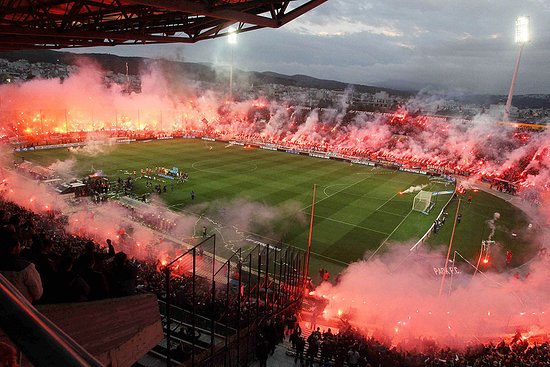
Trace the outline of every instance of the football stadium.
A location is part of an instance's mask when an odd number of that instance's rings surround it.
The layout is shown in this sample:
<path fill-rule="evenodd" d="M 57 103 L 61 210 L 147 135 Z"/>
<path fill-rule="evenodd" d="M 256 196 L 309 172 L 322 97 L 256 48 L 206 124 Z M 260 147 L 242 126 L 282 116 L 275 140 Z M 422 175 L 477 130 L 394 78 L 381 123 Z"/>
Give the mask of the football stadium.
<path fill-rule="evenodd" d="M 390 108 L 371 111 L 356 109 L 344 101 L 329 108 L 262 96 L 249 97 L 189 83 L 154 62 L 140 76 L 140 91 L 130 90 L 128 81 L 107 83 L 107 73 L 85 59 L 65 78 L 34 78 L 23 82 L 0 85 L 1 164 L 0 171 L 0 211 L 2 247 L 0 257 L 0 364 L 8 366 L 258 366 L 273 365 L 366 366 L 546 366 L 549 359 L 549 227 L 550 139 L 546 125 L 510 122 L 506 106 L 504 121 L 489 114 L 443 116 L 430 112 L 430 103 L 413 98 Z M 107 31 L 114 42 L 192 42 L 236 33 L 228 25 L 240 23 L 239 33 L 264 27 L 276 28 L 325 2 L 312 0 L 288 10 L 286 2 L 243 1 L 207 8 L 194 1 L 179 5 L 141 1 L 120 1 L 111 11 L 134 12 L 136 7 L 154 13 L 164 28 L 172 21 L 173 31 L 159 35 L 155 28 L 133 35 L 124 23 Z M 41 34 L 12 33 L 20 48 L 102 45 L 97 26 L 85 32 L 77 27 L 75 35 L 53 34 L 46 44 Z M 60 8 L 45 0 L 44 11 L 55 17 Z M 181 32 L 193 38 L 188 41 L 170 39 Z M 199 23 L 182 25 L 180 15 Z M 90 2 L 87 16 L 98 16 Z M 36 28 L 19 19 L 21 27 Z M 85 14 L 66 12 L 65 18 Z M 68 31 L 76 24 L 65 21 Z"/>

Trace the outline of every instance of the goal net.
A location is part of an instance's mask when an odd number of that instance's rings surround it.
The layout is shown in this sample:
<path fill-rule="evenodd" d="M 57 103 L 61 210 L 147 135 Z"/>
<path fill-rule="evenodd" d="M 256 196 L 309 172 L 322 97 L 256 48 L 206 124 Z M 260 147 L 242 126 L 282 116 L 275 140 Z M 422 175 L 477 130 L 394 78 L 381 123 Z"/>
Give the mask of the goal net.
<path fill-rule="evenodd" d="M 431 208 L 432 200 L 432 192 L 422 190 L 414 197 L 412 210 L 417 211 L 423 212 L 424 213 L 428 213 Z"/>

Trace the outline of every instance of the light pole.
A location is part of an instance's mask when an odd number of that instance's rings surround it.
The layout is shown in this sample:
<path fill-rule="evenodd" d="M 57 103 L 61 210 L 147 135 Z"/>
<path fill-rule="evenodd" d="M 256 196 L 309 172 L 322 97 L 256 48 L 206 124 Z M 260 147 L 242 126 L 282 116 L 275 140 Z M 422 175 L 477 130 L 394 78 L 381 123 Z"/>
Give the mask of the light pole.
<path fill-rule="evenodd" d="M 235 29 L 231 27 L 228 31 L 228 42 L 230 46 L 231 52 L 230 67 L 230 71 L 229 92 L 229 101 L 233 100 L 232 94 L 233 74 L 233 58 L 234 46 L 237 42 L 237 34 Z"/>
<path fill-rule="evenodd" d="M 515 66 L 514 72 L 511 83 L 504 112 L 504 121 L 510 121 L 510 111 L 512 100 L 514 90 L 520 63 L 521 58 L 524 46 L 530 39 L 529 31 L 530 17 L 528 16 L 521 16 L 516 19 L 515 28 L 515 43 L 519 45 L 519 51 Z"/>

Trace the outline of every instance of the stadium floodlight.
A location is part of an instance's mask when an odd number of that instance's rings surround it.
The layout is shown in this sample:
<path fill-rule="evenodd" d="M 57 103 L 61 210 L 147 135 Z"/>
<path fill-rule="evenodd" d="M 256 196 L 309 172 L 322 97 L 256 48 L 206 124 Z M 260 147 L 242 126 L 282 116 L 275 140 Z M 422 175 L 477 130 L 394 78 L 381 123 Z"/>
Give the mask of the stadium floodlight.
<path fill-rule="evenodd" d="M 519 44 L 525 43 L 529 42 L 530 38 L 529 30 L 530 18 L 529 16 L 521 16 L 516 19 L 515 32 L 515 42 Z"/>
<path fill-rule="evenodd" d="M 236 30 L 237 29 L 231 28 L 229 29 L 228 30 L 228 43 L 231 44 L 236 44 L 237 42 L 237 34 Z"/>
<path fill-rule="evenodd" d="M 510 111 L 512 100 L 514 90 L 520 63 L 521 58 L 523 50 L 525 44 L 530 41 L 529 27 L 530 23 L 530 16 L 521 16 L 516 19 L 515 28 L 515 42 L 520 46 L 518 55 L 512 79 L 504 112 L 504 121 L 510 121 Z"/>

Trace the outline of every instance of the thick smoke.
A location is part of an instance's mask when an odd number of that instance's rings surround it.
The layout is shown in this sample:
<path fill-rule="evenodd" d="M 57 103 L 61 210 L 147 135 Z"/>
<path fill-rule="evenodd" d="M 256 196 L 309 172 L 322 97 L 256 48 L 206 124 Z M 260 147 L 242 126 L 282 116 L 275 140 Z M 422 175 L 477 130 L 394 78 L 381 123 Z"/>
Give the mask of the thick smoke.
<path fill-rule="evenodd" d="M 52 170 L 57 175 L 62 177 L 66 179 L 69 178 L 73 178 L 75 167 L 77 162 L 75 158 L 71 158 L 63 161 L 58 160 L 50 165 L 48 169 Z"/>
<path fill-rule="evenodd" d="M 401 192 L 399 193 L 402 194 L 409 193 L 413 193 L 421 191 L 423 189 L 428 186 L 427 184 L 424 184 L 420 185 L 412 186 Z"/>
<path fill-rule="evenodd" d="M 85 139 L 107 143 L 114 132 L 177 131 L 192 135 L 204 134 L 226 138 L 277 144 L 381 160 L 397 161 L 411 167 L 441 168 L 471 175 L 472 180 L 482 177 L 498 178 L 515 183 L 530 200 L 539 203 L 545 224 L 550 224 L 549 200 L 550 170 L 550 132 L 522 133 L 509 126 L 497 125 L 494 118 L 481 114 L 470 120 L 412 116 L 408 113 L 434 111 L 443 102 L 441 98 L 420 95 L 396 113 L 387 115 L 348 111 L 348 99 L 344 96 L 336 109 L 308 109 L 283 101 L 247 100 L 229 104 L 223 103 L 226 96 L 163 71 L 152 64 L 142 75 L 141 93 L 123 92 L 123 86 L 105 83 L 104 72 L 93 66 L 85 66 L 65 80 L 33 80 L 22 84 L 0 86 L 0 95 L 3 105 L 0 122 L 4 135 L 32 143 L 34 136 L 48 137 L 52 142 L 65 132 L 101 133 L 99 140 L 88 134 Z M 447 341 L 456 345 L 472 338 L 488 338 L 519 330 L 536 334 L 549 333 L 550 302 L 547 287 L 550 279 L 548 259 L 544 251 L 515 277 L 514 272 L 472 277 L 469 266 L 449 268 L 442 296 L 439 293 L 445 257 L 422 250 L 412 253 L 402 247 L 395 247 L 382 256 L 353 264 L 345 270 L 338 285 L 323 284 L 316 292 L 329 300 L 326 316 L 348 315 L 355 324 L 364 325 L 369 334 L 378 329 L 396 340 L 424 336 Z M 75 233 L 86 232 L 99 241 L 108 236 L 120 236 L 122 232 L 131 230 L 141 241 L 165 246 L 149 228 L 127 221 L 128 211 L 112 204 L 89 211 L 85 207 L 69 208 L 43 186 L 2 170 L 4 197 L 38 213 L 53 208 L 69 214 L 70 229 Z M 258 204 L 238 202 L 215 204 L 204 208 L 205 214 L 239 230 L 271 235 L 268 223 L 276 222 L 292 209 L 273 211 Z M 183 238 L 196 234 L 197 218 L 179 215 L 174 237 Z M 157 203 L 152 214 L 171 217 L 172 214 Z M 136 247 L 127 251 L 138 257 L 145 257 L 146 251 Z M 546 227 L 541 237 L 545 246 L 550 235 Z M 63 167 L 70 171 L 69 162 L 54 164 L 55 169 Z M 74 149 L 80 154 L 96 148 Z M 12 165 L 7 158 L 4 167 Z"/>
<path fill-rule="evenodd" d="M 538 249 L 534 258 L 520 267 L 500 272 L 480 273 L 474 269 L 474 264 L 461 261 L 451 262 L 445 271 L 445 254 L 420 247 L 414 252 L 409 251 L 409 246 L 395 246 L 371 261 L 362 261 L 354 263 L 345 270 L 336 285 L 322 283 L 316 290 L 316 295 L 328 302 L 324 317 L 344 317 L 362 328 L 366 335 L 383 335 L 406 349 L 421 347 L 420 338 L 436 339 L 440 344 L 460 348 L 467 346 L 473 341 L 498 341 L 504 336 L 520 331 L 524 337 L 547 338 L 550 331 L 550 294 L 547 290 L 547 285 L 550 280 L 550 251 L 548 243 L 550 236 L 550 195 L 545 191 L 540 211 L 529 213 L 536 215 L 532 222 L 542 224 L 539 234 L 531 245 Z M 491 250 L 493 261 L 506 258 L 502 248 L 496 247 Z M 490 240 L 500 214 L 494 213 L 493 218 L 487 222 L 491 230 Z M 530 224 L 526 230 L 531 231 L 534 227 Z"/>
<path fill-rule="evenodd" d="M 305 225 L 306 218 L 298 202 L 288 202 L 278 207 L 272 207 L 262 203 L 254 202 L 244 198 L 238 198 L 231 200 L 218 200 L 193 207 L 191 211 L 203 213 L 203 222 L 210 230 L 214 230 L 220 237 L 222 243 L 228 247 L 235 248 L 242 246 L 246 238 L 251 236 L 266 240 L 273 244 L 281 242 L 293 224 Z"/>
<path fill-rule="evenodd" d="M 487 223 L 490 230 L 489 237 L 488 235 L 488 240 L 492 240 L 493 237 L 496 229 L 496 222 L 500 217 L 500 213 L 496 212 L 495 212 L 492 219 L 488 220 Z"/>
<path fill-rule="evenodd" d="M 104 73 L 95 66 L 82 66 L 67 79 L 34 80 L 16 85 L 4 85 L 0 87 L 0 94 L 3 104 L 0 122 L 8 135 L 18 135 L 20 140 L 32 140 L 33 135 L 50 136 L 67 131 L 102 131 L 107 135 L 114 132 L 160 130 L 164 132 L 180 131 L 192 134 L 203 133 L 222 137 L 275 143 L 357 156 L 397 161 L 413 166 L 428 166 L 515 182 L 523 187 L 547 188 L 550 181 L 550 133 L 520 133 L 511 126 L 497 125 L 495 119 L 483 113 L 470 120 L 423 117 L 422 112 L 434 112 L 445 103 L 442 94 L 422 92 L 395 114 L 385 115 L 350 111 L 351 88 L 344 93 L 334 109 L 326 108 L 321 110 L 298 107 L 288 102 L 267 101 L 261 99 L 245 100 L 229 104 L 225 103 L 225 95 L 206 88 L 202 84 L 189 81 L 163 63 L 152 63 L 145 68 L 141 76 L 141 93 L 123 92 L 124 86 L 105 82 Z M 87 136 L 88 141 L 97 139 Z"/>
<path fill-rule="evenodd" d="M 440 295 L 445 259 L 445 255 L 422 250 L 410 255 L 408 247 L 393 247 L 390 251 L 369 262 L 363 261 L 352 264 L 344 271 L 338 284 L 334 286 L 326 282 L 316 289 L 316 294 L 328 300 L 324 317 L 344 317 L 363 328 L 363 332 L 370 335 L 382 333 L 390 338 L 394 344 L 422 337 L 431 338 L 449 346 L 460 347 L 475 339 L 483 341 L 499 339 L 506 334 L 512 334 L 519 330 L 526 336 L 535 335 L 546 335 L 550 330 L 550 296 L 547 291 L 547 283 L 550 278 L 549 259 L 541 254 L 529 264 L 529 273 L 516 277 L 509 273 L 478 275 L 474 278 L 469 265 L 456 266 L 452 264 L 448 267 L 445 282 Z"/>

